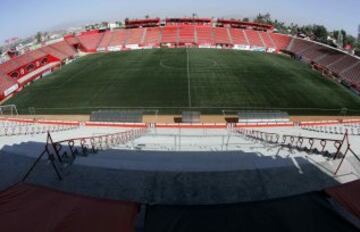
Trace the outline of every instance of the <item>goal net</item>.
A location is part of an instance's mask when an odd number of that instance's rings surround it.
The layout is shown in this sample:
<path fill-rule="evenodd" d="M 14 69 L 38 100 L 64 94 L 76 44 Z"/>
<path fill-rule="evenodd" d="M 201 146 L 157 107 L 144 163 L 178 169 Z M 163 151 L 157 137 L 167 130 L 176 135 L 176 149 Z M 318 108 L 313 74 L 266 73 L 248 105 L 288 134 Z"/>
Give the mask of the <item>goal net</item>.
<path fill-rule="evenodd" d="M 17 110 L 16 105 L 3 105 L 5 106 L 0 106 L 0 116 L 16 116 L 18 115 L 18 111 Z"/>

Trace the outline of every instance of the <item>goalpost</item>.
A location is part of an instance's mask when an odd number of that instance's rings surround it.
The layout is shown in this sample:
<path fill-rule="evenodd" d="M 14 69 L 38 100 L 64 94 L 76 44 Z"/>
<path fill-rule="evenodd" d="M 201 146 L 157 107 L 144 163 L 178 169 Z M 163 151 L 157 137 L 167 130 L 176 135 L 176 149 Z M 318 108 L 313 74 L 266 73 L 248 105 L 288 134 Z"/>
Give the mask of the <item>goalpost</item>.
<path fill-rule="evenodd" d="M 0 116 L 16 116 L 18 115 L 18 111 L 17 110 L 16 105 L 3 105 L 5 106 L 0 106 Z"/>

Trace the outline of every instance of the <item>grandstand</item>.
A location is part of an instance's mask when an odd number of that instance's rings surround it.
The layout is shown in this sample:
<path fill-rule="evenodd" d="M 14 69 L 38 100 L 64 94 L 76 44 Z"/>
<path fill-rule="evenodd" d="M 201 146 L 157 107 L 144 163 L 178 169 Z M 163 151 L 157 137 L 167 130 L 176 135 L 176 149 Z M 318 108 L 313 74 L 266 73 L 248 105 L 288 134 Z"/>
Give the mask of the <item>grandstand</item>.
<path fill-rule="evenodd" d="M 13 58 L 0 65 L 0 100 L 9 105 L 0 106 L 0 174 L 0 227 L 0 231 L 74 231 L 179 231 L 308 231 L 357 231 L 360 227 L 360 118 L 360 59 L 345 52 L 317 42 L 277 33 L 272 25 L 229 19 L 191 18 L 166 18 L 126 19 L 123 27 L 113 30 L 91 30 L 70 34 Z M 143 228 L 135 228 L 135 224 L 142 224 Z"/>
<path fill-rule="evenodd" d="M 122 49 L 125 44 L 126 39 L 129 31 L 121 29 L 120 30 L 116 30 L 114 31 L 110 41 L 108 45 L 108 50 L 113 51 L 118 51 Z"/>
<path fill-rule="evenodd" d="M 343 52 L 316 42 L 291 37 L 287 35 L 275 33 L 271 25 L 242 22 L 238 20 L 231 20 L 219 19 L 215 21 L 205 18 L 194 19 L 190 18 L 169 18 L 165 20 L 165 25 L 160 25 L 161 20 L 157 18 L 149 19 L 127 20 L 125 24 L 125 29 L 119 29 L 112 31 L 100 31 L 96 30 L 84 32 L 74 35 L 66 35 L 62 41 L 47 45 L 1 64 L 0 69 L 3 77 L 1 83 L 2 99 L 11 93 L 21 90 L 24 85 L 45 73 L 55 70 L 60 64 L 64 64 L 77 57 L 79 53 L 93 53 L 99 51 L 118 51 L 126 49 L 156 48 L 162 45 L 169 47 L 189 46 L 194 47 L 222 47 L 246 50 L 252 50 L 274 52 L 288 52 L 319 69 L 322 73 L 336 78 L 354 90 L 359 92 L 359 59 Z M 13 90 L 17 84 L 19 89 Z M 7 95 L 3 93 L 7 90 Z"/>
<path fill-rule="evenodd" d="M 161 39 L 161 43 L 165 44 L 167 43 L 171 44 L 176 45 L 179 43 L 179 35 L 178 30 L 179 30 L 178 26 L 167 26 L 163 28 L 162 29 L 161 33 L 162 33 Z"/>
<path fill-rule="evenodd" d="M 240 45 L 248 45 L 248 43 L 245 37 L 244 31 L 240 29 L 237 29 L 234 28 L 230 29 L 230 31 L 234 46 L 235 44 Z"/>
<path fill-rule="evenodd" d="M 215 27 L 214 29 L 213 27 L 213 32 L 216 43 L 217 44 L 223 44 L 225 45 L 232 44 L 230 39 L 229 36 L 227 28 Z"/>
<path fill-rule="evenodd" d="M 89 31 L 91 32 L 86 32 L 81 34 L 77 37 L 79 40 L 80 45 L 81 43 L 82 49 L 83 51 L 88 52 L 96 52 L 100 42 L 102 40 L 103 34 L 104 33 L 100 33 L 97 31 Z"/>
<path fill-rule="evenodd" d="M 246 35 L 249 40 L 250 45 L 253 47 L 261 47 L 265 48 L 265 44 L 264 43 L 261 39 L 260 35 L 258 31 L 249 30 L 245 30 Z"/>
<path fill-rule="evenodd" d="M 180 26 L 179 29 L 179 41 L 184 44 L 195 44 L 195 28 L 194 26 L 190 26 L 184 25 L 186 26 Z"/>

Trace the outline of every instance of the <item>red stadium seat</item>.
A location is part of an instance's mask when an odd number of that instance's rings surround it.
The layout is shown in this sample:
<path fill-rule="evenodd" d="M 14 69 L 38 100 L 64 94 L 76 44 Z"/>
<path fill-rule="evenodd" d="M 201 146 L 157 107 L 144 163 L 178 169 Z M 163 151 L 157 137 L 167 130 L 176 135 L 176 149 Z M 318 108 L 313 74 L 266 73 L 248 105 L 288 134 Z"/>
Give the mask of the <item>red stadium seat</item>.
<path fill-rule="evenodd" d="M 232 44 L 230 40 L 229 35 L 227 29 L 227 28 L 220 27 L 216 27 L 212 29 L 215 36 L 215 43 L 220 44 Z"/>
<path fill-rule="evenodd" d="M 176 26 L 167 26 L 163 28 L 162 32 L 162 36 L 161 43 L 178 43 L 178 27 Z"/>
<path fill-rule="evenodd" d="M 97 49 L 99 50 L 103 50 L 103 51 L 107 50 L 109 44 L 112 38 L 113 34 L 113 32 L 109 31 L 107 31 L 102 38 Z"/>
<path fill-rule="evenodd" d="M 16 84 L 16 81 L 13 80 L 5 74 L 4 73 L 0 73 L 0 96 L 4 96 L 4 92 Z M 1 69 L 1 65 L 0 67 Z"/>
<path fill-rule="evenodd" d="M 346 56 L 345 58 L 340 60 L 332 65 L 331 64 L 328 68 L 332 71 L 339 74 L 346 69 L 351 66 L 355 64 L 360 60 L 350 56 Z"/>
<path fill-rule="evenodd" d="M 144 43 L 146 46 L 150 46 L 157 45 L 160 43 L 160 28 L 158 27 L 151 28 L 153 27 L 149 28 L 145 28 L 145 39 Z"/>
<path fill-rule="evenodd" d="M 357 86 L 360 86 L 360 59 L 356 66 L 354 66 L 347 71 L 344 72 L 341 76 L 342 78 L 351 83 Z"/>
<path fill-rule="evenodd" d="M 196 27 L 197 37 L 197 43 L 201 45 L 205 45 L 204 44 L 210 45 L 214 44 L 214 40 L 212 32 L 212 27 L 208 26 L 198 26 Z"/>
<path fill-rule="evenodd" d="M 231 37 L 232 35 L 233 44 L 244 45 L 248 45 L 248 42 L 247 42 L 245 37 L 244 30 L 240 29 L 232 29 L 234 28 L 230 29 Z"/>
<path fill-rule="evenodd" d="M 142 42 L 145 30 L 146 29 L 140 28 L 137 28 L 133 29 L 128 29 L 129 36 L 126 42 L 126 44 L 142 44 L 143 42 L 143 40 Z"/>
<path fill-rule="evenodd" d="M 109 47 L 121 47 L 125 45 L 126 40 L 128 32 L 124 29 L 119 29 L 121 30 L 115 30 L 113 33 L 112 37 L 108 46 Z"/>
<path fill-rule="evenodd" d="M 57 58 L 62 61 L 63 60 L 67 59 L 68 57 L 68 56 L 60 51 L 57 50 L 49 46 L 44 46 L 46 47 L 41 47 L 43 48 L 39 49 L 45 53 Z"/>
<path fill-rule="evenodd" d="M 263 42 L 262 42 L 258 32 L 257 31 L 249 30 L 245 30 L 245 32 L 248 38 L 249 42 L 252 47 L 264 47 L 264 46 Z"/>
<path fill-rule="evenodd" d="M 293 45 L 290 49 L 290 51 L 296 54 L 298 54 L 305 51 L 313 46 L 314 46 L 314 44 L 313 42 L 300 39 L 295 39 L 294 38 Z"/>
<path fill-rule="evenodd" d="M 269 33 L 270 36 L 274 42 L 277 49 L 280 50 L 286 50 L 290 43 L 292 38 L 290 36 L 286 35 L 279 34 L 273 33 Z"/>
<path fill-rule="evenodd" d="M 327 56 L 323 58 L 318 60 L 317 63 L 322 66 L 326 67 L 336 62 L 346 56 L 344 55 L 346 54 L 341 53 L 337 51 L 332 51 L 330 50 L 327 55 Z"/>
<path fill-rule="evenodd" d="M 268 32 L 259 32 L 258 31 L 259 35 L 267 48 L 276 48 L 276 46 L 270 37 Z"/>
<path fill-rule="evenodd" d="M 179 39 L 180 43 L 195 43 L 195 27 L 191 25 L 182 25 L 184 26 L 179 26 Z"/>
<path fill-rule="evenodd" d="M 78 38 L 82 47 L 85 52 L 96 52 L 97 48 L 100 43 L 101 40 L 104 35 L 104 33 L 94 33 L 90 34 L 86 34 L 78 36 Z"/>
<path fill-rule="evenodd" d="M 68 58 L 71 58 L 76 56 L 77 52 L 74 48 L 65 41 L 63 41 L 50 45 L 50 47 L 63 53 L 67 55 Z"/>

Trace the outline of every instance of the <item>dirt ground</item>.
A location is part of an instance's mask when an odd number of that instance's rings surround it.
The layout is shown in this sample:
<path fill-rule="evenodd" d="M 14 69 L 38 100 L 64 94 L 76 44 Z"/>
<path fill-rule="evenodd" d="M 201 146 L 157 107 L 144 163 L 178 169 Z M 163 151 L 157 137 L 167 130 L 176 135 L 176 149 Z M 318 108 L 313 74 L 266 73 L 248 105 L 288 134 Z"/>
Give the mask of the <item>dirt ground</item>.
<path fill-rule="evenodd" d="M 90 117 L 89 115 L 19 115 L 18 118 L 33 118 L 38 119 L 59 120 L 63 120 L 67 121 L 71 120 L 80 121 L 89 121 Z M 347 117 L 341 116 L 290 116 L 290 120 L 295 122 L 302 121 L 315 121 L 328 120 L 349 119 L 360 119 L 360 116 L 345 116 Z M 181 122 L 181 115 L 159 115 L 157 116 L 153 115 L 149 116 L 145 115 L 142 120 L 146 123 L 168 123 Z M 235 115 L 227 115 L 227 118 L 224 117 L 224 115 L 201 115 L 200 119 L 202 123 L 218 123 L 233 122 L 238 117 Z"/>

